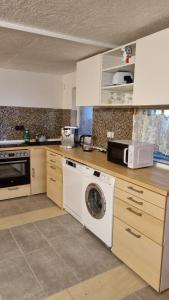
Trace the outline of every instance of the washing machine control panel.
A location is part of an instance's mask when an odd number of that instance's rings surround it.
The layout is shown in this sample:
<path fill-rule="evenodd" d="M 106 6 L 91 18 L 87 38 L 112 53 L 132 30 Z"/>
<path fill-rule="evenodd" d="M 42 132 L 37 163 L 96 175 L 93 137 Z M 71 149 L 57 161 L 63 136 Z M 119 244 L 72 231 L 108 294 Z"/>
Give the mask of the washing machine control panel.
<path fill-rule="evenodd" d="M 101 181 L 111 185 L 114 184 L 114 177 L 104 173 L 100 172 L 96 170 L 95 171 L 94 169 L 92 174 Z"/>
<path fill-rule="evenodd" d="M 93 173 L 94 176 L 99 177 L 100 177 L 101 173 L 100 172 L 95 170 Z"/>

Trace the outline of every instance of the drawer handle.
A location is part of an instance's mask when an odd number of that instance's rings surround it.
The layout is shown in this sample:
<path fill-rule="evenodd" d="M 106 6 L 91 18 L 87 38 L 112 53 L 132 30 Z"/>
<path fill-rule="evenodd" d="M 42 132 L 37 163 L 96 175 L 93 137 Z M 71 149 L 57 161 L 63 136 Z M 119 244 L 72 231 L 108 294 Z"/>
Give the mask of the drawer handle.
<path fill-rule="evenodd" d="M 127 210 L 135 214 L 136 215 L 141 217 L 142 215 L 142 213 L 139 213 L 133 210 L 133 209 L 129 207 L 125 209 L 127 209 Z"/>
<path fill-rule="evenodd" d="M 48 154 L 53 157 L 56 157 L 56 155 L 52 153 Z"/>
<path fill-rule="evenodd" d="M 132 187 L 133 186 L 128 186 L 128 190 L 129 189 L 140 194 L 141 194 L 145 193 L 141 190 L 138 190 Z"/>
<path fill-rule="evenodd" d="M 20 188 L 16 187 L 9 187 L 8 190 L 18 190 Z"/>
<path fill-rule="evenodd" d="M 126 231 L 135 237 L 139 239 L 140 237 L 141 239 L 141 235 L 137 234 L 133 232 L 132 231 L 130 228 L 125 229 Z"/>
<path fill-rule="evenodd" d="M 131 197 L 128 197 L 127 199 L 139 205 L 143 205 L 143 202 L 139 201 L 137 201 Z"/>
<path fill-rule="evenodd" d="M 55 163 L 57 161 L 53 160 L 50 160 L 50 162 Z"/>
<path fill-rule="evenodd" d="M 55 182 L 57 181 L 52 178 L 49 179 L 53 182 Z"/>
<path fill-rule="evenodd" d="M 50 166 L 50 168 L 56 170 L 56 167 L 52 166 Z"/>

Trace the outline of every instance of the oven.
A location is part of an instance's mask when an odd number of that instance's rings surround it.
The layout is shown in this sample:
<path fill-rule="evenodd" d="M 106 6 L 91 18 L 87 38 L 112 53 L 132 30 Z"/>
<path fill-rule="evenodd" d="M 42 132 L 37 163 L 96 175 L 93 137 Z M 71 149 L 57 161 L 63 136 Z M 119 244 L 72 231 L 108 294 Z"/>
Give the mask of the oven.
<path fill-rule="evenodd" d="M 14 186 L 29 184 L 30 184 L 30 151 L 28 150 L 17 150 L 15 151 L 1 151 L 0 154 L 0 188 Z"/>

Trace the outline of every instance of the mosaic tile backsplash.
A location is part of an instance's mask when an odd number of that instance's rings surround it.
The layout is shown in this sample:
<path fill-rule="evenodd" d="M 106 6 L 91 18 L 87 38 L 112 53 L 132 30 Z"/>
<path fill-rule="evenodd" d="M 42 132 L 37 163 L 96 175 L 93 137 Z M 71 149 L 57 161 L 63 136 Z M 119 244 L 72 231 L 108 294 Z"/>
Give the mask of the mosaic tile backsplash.
<path fill-rule="evenodd" d="M 132 139 L 133 119 L 134 109 L 122 108 L 118 109 L 114 108 L 94 108 L 93 111 L 93 128 L 94 144 L 97 146 L 102 147 L 106 147 L 107 145 L 107 131 L 113 131 L 114 133 L 114 137 L 117 139 Z"/>
<path fill-rule="evenodd" d="M 31 138 L 34 138 L 36 134 L 41 134 L 45 135 L 49 138 L 56 138 L 60 137 L 61 127 L 66 125 L 70 125 L 72 117 L 71 114 L 71 110 L 54 109 L 42 108 L 32 108 L 16 107 L 12 107 L 0 106 L 0 140 L 7 139 L 23 139 L 23 132 L 14 130 L 16 125 L 24 125 L 24 127 L 29 129 L 31 134 Z"/>

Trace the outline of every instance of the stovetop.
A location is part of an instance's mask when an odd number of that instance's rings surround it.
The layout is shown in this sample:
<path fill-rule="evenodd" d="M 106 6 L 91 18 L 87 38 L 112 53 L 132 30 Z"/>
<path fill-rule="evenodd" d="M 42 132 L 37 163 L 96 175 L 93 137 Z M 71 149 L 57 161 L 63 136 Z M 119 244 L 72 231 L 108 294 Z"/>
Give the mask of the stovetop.
<path fill-rule="evenodd" d="M 43 142 L 32 142 L 24 143 L 26 142 L 20 143 L 16 143 L 16 144 L 14 143 L 8 144 L 9 143 L 5 144 L 0 144 L 0 148 L 8 148 L 19 147 L 34 146 L 49 145 L 60 145 L 61 143 L 61 141 L 47 141 Z"/>

